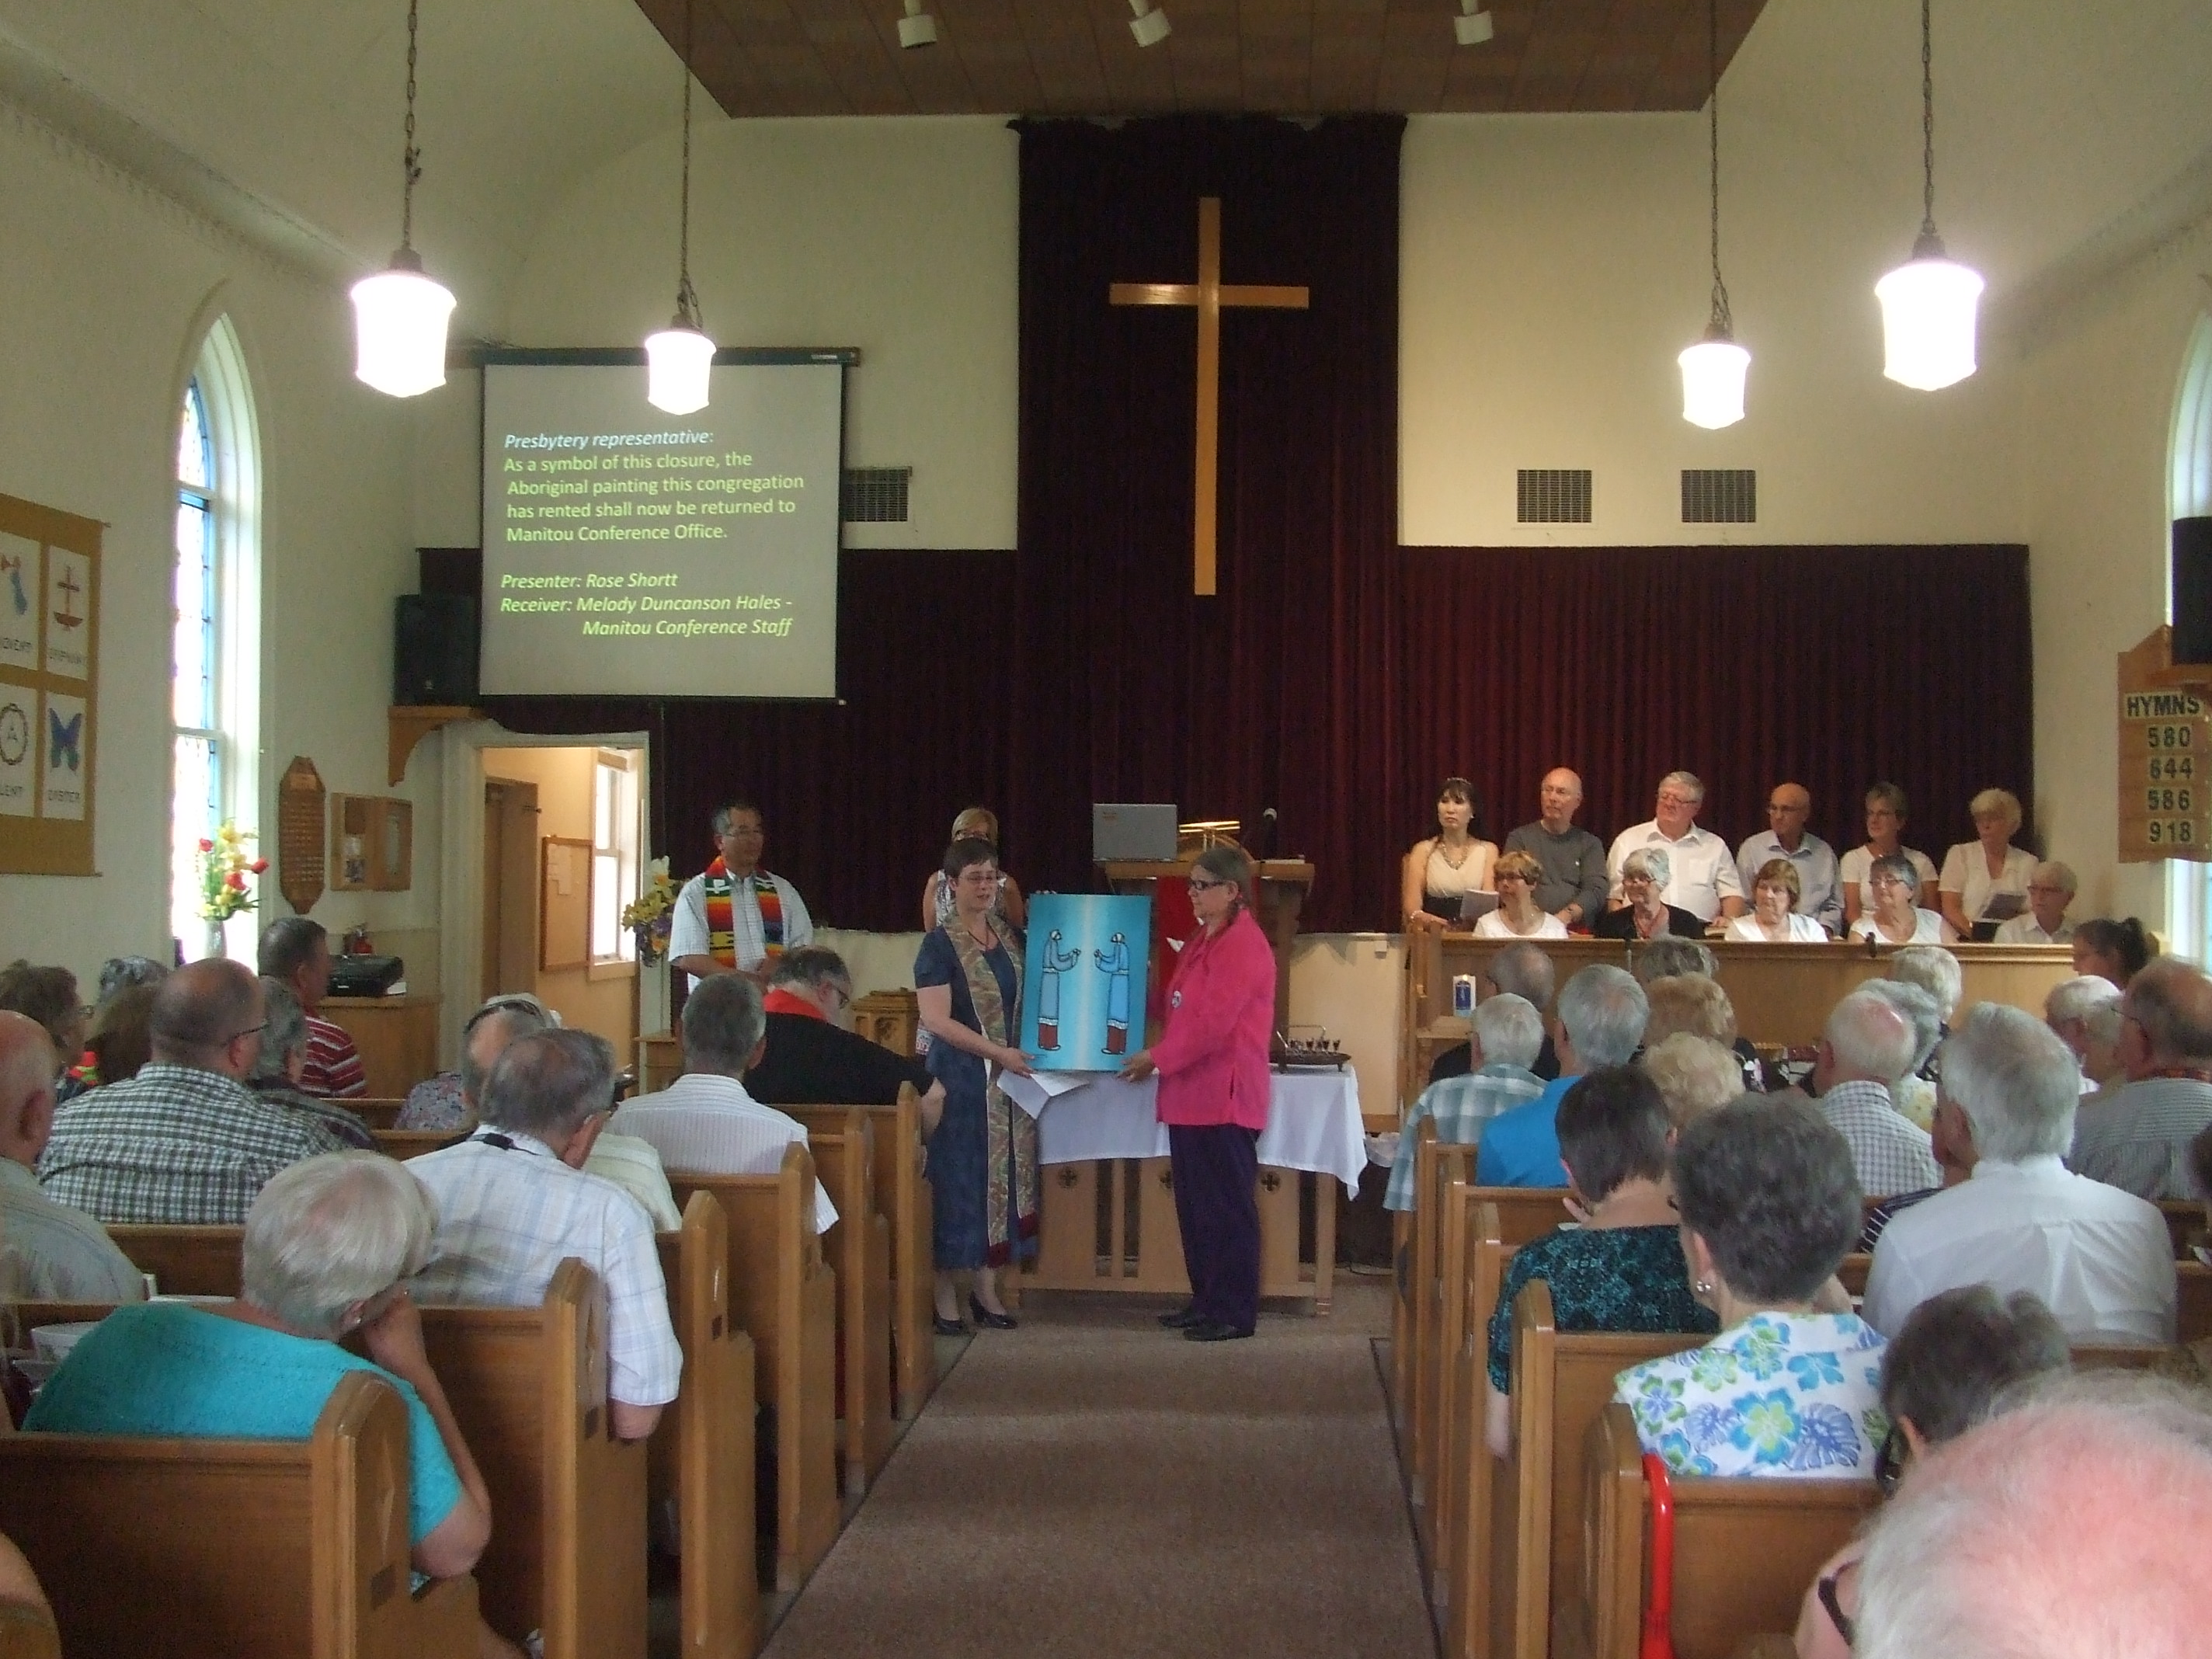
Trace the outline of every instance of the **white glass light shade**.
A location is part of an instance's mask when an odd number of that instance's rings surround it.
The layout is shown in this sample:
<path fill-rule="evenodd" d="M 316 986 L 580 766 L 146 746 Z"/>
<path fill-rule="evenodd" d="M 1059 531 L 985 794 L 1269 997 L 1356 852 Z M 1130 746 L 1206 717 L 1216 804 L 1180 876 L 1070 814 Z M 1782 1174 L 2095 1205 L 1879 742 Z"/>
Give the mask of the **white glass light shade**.
<path fill-rule="evenodd" d="M 393 397 L 412 397 L 445 383 L 447 325 L 456 302 L 453 293 L 420 270 L 396 261 L 392 267 L 358 282 L 350 291 L 356 318 L 356 377 L 372 387 Z"/>
<path fill-rule="evenodd" d="M 1944 258 L 1917 258 L 1887 274 L 1875 287 L 1884 316 L 1887 377 L 1914 389 L 1931 391 L 1948 386 L 1975 373 L 1977 310 L 1984 280 L 1972 270 Z"/>
<path fill-rule="evenodd" d="M 686 414 L 707 406 L 709 400 L 710 367 L 716 345 L 705 333 L 688 326 L 674 325 L 647 337 L 644 343 L 648 362 L 647 402 L 669 414 Z"/>
<path fill-rule="evenodd" d="M 1683 418 L 1708 429 L 1722 428 L 1744 418 L 1744 396 L 1750 353 L 1731 341 L 1707 338 L 1683 350 L 1679 356 L 1683 387 Z"/>

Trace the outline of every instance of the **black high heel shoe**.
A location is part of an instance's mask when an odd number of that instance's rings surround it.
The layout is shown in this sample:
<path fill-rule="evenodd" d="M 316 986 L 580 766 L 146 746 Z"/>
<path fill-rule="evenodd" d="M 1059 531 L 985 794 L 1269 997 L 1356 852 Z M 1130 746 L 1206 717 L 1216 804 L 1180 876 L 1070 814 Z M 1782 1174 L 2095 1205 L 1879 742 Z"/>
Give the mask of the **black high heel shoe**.
<path fill-rule="evenodd" d="M 1018 1321 L 1011 1315 L 1005 1313 L 994 1313 L 985 1308 L 971 1291 L 969 1300 L 970 1313 L 978 1327 L 1005 1330 L 1018 1329 Z"/>
<path fill-rule="evenodd" d="M 934 1334 L 942 1337 L 957 1337 L 967 1334 L 967 1327 L 957 1318 L 950 1319 L 933 1314 Z"/>

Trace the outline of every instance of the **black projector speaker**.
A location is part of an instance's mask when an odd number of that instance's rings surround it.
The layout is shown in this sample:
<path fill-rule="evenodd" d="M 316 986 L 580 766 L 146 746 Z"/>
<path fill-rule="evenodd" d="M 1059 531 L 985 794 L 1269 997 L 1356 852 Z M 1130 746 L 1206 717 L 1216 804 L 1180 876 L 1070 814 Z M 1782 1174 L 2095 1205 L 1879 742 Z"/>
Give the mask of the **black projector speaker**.
<path fill-rule="evenodd" d="M 479 651 L 477 600 L 471 596 L 435 592 L 399 596 L 395 602 L 393 704 L 402 706 L 471 706 L 477 700 Z"/>

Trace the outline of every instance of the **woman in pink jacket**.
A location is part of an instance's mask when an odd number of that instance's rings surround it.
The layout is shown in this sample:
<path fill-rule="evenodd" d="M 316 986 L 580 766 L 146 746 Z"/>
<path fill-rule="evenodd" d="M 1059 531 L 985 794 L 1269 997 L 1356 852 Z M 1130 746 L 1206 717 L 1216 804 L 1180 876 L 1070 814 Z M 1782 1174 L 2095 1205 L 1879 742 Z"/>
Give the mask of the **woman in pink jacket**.
<path fill-rule="evenodd" d="M 1194 1341 L 1218 1341 L 1251 1336 L 1256 1320 L 1260 1271 L 1260 1239 L 1255 1194 L 1257 1138 L 1267 1124 L 1271 1089 L 1269 1060 L 1277 972 L 1272 948 L 1245 903 L 1254 866 L 1240 848 L 1217 845 L 1199 855 L 1188 883 L 1194 912 L 1204 930 L 1184 945 L 1170 989 L 1164 1030 L 1157 1045 L 1132 1057 L 1121 1074 L 1135 1081 L 1158 1073 L 1158 1115 L 1169 1127 L 1175 1198 L 1193 1300 L 1161 1321 Z"/>

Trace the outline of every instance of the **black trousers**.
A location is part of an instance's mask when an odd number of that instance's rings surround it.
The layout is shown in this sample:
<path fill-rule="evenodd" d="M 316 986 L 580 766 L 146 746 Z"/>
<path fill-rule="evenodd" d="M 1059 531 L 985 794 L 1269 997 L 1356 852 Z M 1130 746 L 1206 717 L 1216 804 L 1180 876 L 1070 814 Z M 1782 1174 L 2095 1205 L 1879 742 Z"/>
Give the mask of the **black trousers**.
<path fill-rule="evenodd" d="M 1255 1326 L 1261 1255 L 1255 1194 L 1257 1132 L 1236 1124 L 1169 1127 L 1174 1196 L 1194 1310 L 1200 1316 L 1248 1333 Z"/>

